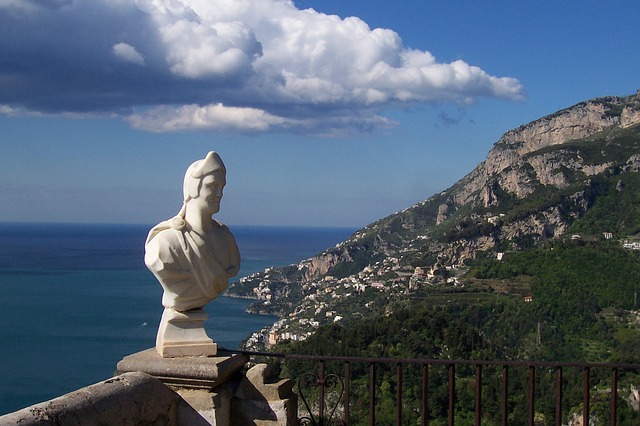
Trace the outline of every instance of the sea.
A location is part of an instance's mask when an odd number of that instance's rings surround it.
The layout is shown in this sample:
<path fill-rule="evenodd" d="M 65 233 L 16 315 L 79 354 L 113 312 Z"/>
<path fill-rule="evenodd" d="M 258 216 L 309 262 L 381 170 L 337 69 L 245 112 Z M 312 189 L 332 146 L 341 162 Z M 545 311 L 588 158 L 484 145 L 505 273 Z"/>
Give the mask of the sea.
<path fill-rule="evenodd" d="M 158 324 L 163 310 L 161 303 L 162 288 L 143 263 L 145 237 L 152 225 L 0 223 L 0 415 L 50 399 L 111 377 L 118 361 L 125 356 L 154 346 Z M 299 262 L 343 241 L 354 232 L 355 228 L 318 228 L 230 226 L 241 252 L 242 264 L 237 279 L 265 269 Z M 223 295 L 207 305 L 207 333 L 221 347 L 234 349 L 253 332 L 276 321 L 275 317 L 249 314 L 244 311 L 252 300 L 228 298 Z"/>

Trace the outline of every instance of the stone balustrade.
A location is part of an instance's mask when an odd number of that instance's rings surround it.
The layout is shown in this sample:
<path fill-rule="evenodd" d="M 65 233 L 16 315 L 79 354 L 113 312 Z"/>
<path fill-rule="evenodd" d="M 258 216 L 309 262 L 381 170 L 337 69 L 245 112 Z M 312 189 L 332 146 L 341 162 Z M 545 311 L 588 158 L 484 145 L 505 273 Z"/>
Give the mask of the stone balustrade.
<path fill-rule="evenodd" d="M 267 365 L 259 364 L 246 371 L 248 356 L 240 354 L 224 354 L 223 350 L 215 357 L 196 357 L 162 358 L 154 348 L 125 357 L 118 364 L 115 376 L 102 382 L 91 385 L 62 396 L 0 417 L 0 426 L 17 425 L 43 425 L 74 426 L 99 424 L 112 425 L 132 425 L 197 426 L 214 425 L 218 426 L 269 425 L 295 425 L 297 421 L 297 397 L 289 380 L 270 381 Z"/>

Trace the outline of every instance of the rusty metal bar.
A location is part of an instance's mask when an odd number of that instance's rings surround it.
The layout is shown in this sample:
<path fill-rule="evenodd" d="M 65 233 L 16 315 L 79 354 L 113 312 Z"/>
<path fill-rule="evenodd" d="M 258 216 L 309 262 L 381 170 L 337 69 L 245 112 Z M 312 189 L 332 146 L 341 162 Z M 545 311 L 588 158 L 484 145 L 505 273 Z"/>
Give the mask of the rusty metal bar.
<path fill-rule="evenodd" d="M 348 426 L 350 421 L 350 364 L 347 360 L 344 364 L 345 399 L 344 403 L 343 420 L 344 424 Z"/>
<path fill-rule="evenodd" d="M 455 404 L 454 406 L 455 400 L 455 365 L 450 363 L 449 368 L 449 403 L 448 426 L 454 426 L 455 415 L 454 410 Z"/>
<path fill-rule="evenodd" d="M 482 365 L 478 364 L 477 363 L 476 368 L 475 393 L 476 391 L 475 400 L 475 426 L 481 426 L 482 410 Z"/>
<path fill-rule="evenodd" d="M 563 372 L 562 367 L 557 367 L 556 372 L 556 401 L 555 422 L 556 426 L 562 426 L 562 406 L 563 390 L 562 386 L 563 376 Z"/>
<path fill-rule="evenodd" d="M 424 364 L 422 367 L 422 393 L 421 395 L 422 399 L 421 410 L 422 408 L 421 419 L 421 426 L 427 426 L 428 422 L 428 395 L 429 373 L 429 364 Z"/>
<path fill-rule="evenodd" d="M 252 351 L 230 350 L 225 349 L 220 351 L 221 353 L 240 354 L 251 356 L 259 356 L 275 358 L 281 358 L 316 361 L 320 360 L 329 361 L 344 361 L 368 363 L 372 362 L 379 363 L 395 364 L 399 363 L 406 364 L 423 364 L 427 363 L 431 364 L 448 365 L 472 365 L 476 364 L 489 365 L 525 366 L 546 367 L 554 368 L 560 366 L 582 368 L 586 367 L 595 368 L 616 368 L 640 370 L 640 363 L 631 364 L 617 363 L 591 363 L 585 362 L 521 361 L 502 361 L 480 360 L 457 360 L 405 358 L 386 358 L 364 357 L 336 356 L 326 356 L 295 354 L 273 353 Z"/>
<path fill-rule="evenodd" d="M 585 366 L 584 370 L 583 383 L 583 425 L 589 425 L 590 398 L 590 368 Z"/>
<path fill-rule="evenodd" d="M 370 366 L 370 387 L 369 385 L 370 397 L 369 411 L 370 417 L 370 425 L 375 426 L 375 363 L 371 361 Z"/>
<path fill-rule="evenodd" d="M 324 425 L 324 417 L 325 405 L 324 407 L 325 399 L 325 362 L 320 360 L 319 367 L 318 377 L 319 393 L 320 391 L 319 398 L 319 414 L 318 412 L 319 420 L 319 425 L 322 426 Z"/>
<path fill-rule="evenodd" d="M 617 369 L 613 367 L 612 372 L 612 378 L 610 398 L 610 426 L 616 426 L 617 422 Z"/>
<path fill-rule="evenodd" d="M 508 412 L 508 366 L 503 364 L 502 379 L 502 421 L 501 426 L 507 426 Z"/>
<path fill-rule="evenodd" d="M 403 377 L 402 364 L 398 363 L 397 366 L 397 388 L 396 411 L 396 422 L 397 426 L 402 426 L 402 399 Z"/>
<path fill-rule="evenodd" d="M 568 362 L 535 362 L 471 360 L 455 360 L 407 359 L 304 355 L 222 350 L 221 352 L 241 354 L 247 356 L 254 356 L 311 361 L 318 364 L 319 378 L 314 375 L 308 377 L 317 389 L 320 399 L 318 403 L 319 414 L 318 423 L 326 425 L 328 420 L 325 416 L 325 411 L 328 407 L 326 399 L 329 389 L 329 378 L 325 377 L 327 361 L 344 361 L 344 397 L 343 424 L 349 425 L 351 391 L 350 366 L 352 362 L 370 363 L 369 380 L 370 401 L 369 402 L 370 424 L 375 426 L 376 388 L 376 364 L 396 364 L 398 373 L 398 392 L 396 402 L 398 425 L 403 421 L 402 410 L 404 402 L 403 388 L 404 364 L 416 364 L 422 367 L 421 425 L 427 426 L 429 419 L 429 365 L 447 365 L 449 386 L 448 424 L 453 426 L 455 419 L 456 389 L 455 379 L 455 365 L 476 366 L 476 408 L 476 424 L 482 424 L 482 366 L 502 366 L 502 425 L 507 426 L 509 421 L 509 366 L 529 366 L 529 424 L 533 425 L 535 417 L 536 379 L 536 368 L 551 368 L 556 370 L 556 404 L 555 409 L 556 425 L 562 425 L 563 403 L 563 381 L 564 367 L 583 369 L 583 420 L 588 424 L 590 417 L 590 392 L 591 380 L 590 373 L 592 368 L 603 368 L 611 370 L 610 414 L 610 425 L 617 425 L 618 410 L 617 393 L 619 369 L 640 371 L 640 364 Z"/>
<path fill-rule="evenodd" d="M 535 410 L 535 366 L 530 364 L 529 369 L 529 425 L 534 426 Z"/>

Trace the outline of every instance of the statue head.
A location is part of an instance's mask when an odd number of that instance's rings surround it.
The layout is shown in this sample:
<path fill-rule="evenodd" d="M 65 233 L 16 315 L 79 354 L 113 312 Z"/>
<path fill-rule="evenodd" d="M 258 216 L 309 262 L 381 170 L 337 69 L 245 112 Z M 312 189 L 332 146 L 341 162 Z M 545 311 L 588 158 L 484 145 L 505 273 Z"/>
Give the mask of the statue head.
<path fill-rule="evenodd" d="M 196 161 L 189 166 L 185 174 L 183 189 L 184 201 L 185 203 L 192 199 L 198 198 L 202 189 L 205 178 L 210 175 L 223 186 L 226 184 L 226 169 L 219 155 L 215 152 L 211 150 L 204 159 Z"/>

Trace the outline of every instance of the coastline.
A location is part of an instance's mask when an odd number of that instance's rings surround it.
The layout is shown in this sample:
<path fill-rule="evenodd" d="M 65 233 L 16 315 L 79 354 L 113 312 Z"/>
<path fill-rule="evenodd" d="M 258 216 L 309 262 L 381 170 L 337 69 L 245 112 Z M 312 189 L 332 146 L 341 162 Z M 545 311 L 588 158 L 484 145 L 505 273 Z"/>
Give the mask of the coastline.
<path fill-rule="evenodd" d="M 0 224 L 0 288 L 5 296 L 0 301 L 6 322 L 0 331 L 0 355 L 5 367 L 0 374 L 0 414 L 40 402 L 110 377 L 116 364 L 122 357 L 154 346 L 156 332 L 162 312 L 162 289 L 143 263 L 144 243 L 150 226 L 132 224 L 4 223 Z M 289 265 L 318 253 L 349 236 L 353 230 L 295 229 L 240 227 L 234 233 L 243 252 L 243 267 L 236 280 L 268 268 Z M 209 317 L 206 328 L 211 337 L 225 347 L 238 347 L 255 332 L 278 321 L 279 316 L 248 308 L 252 304 L 260 301 L 254 297 L 236 297 L 226 292 L 206 307 Z"/>

